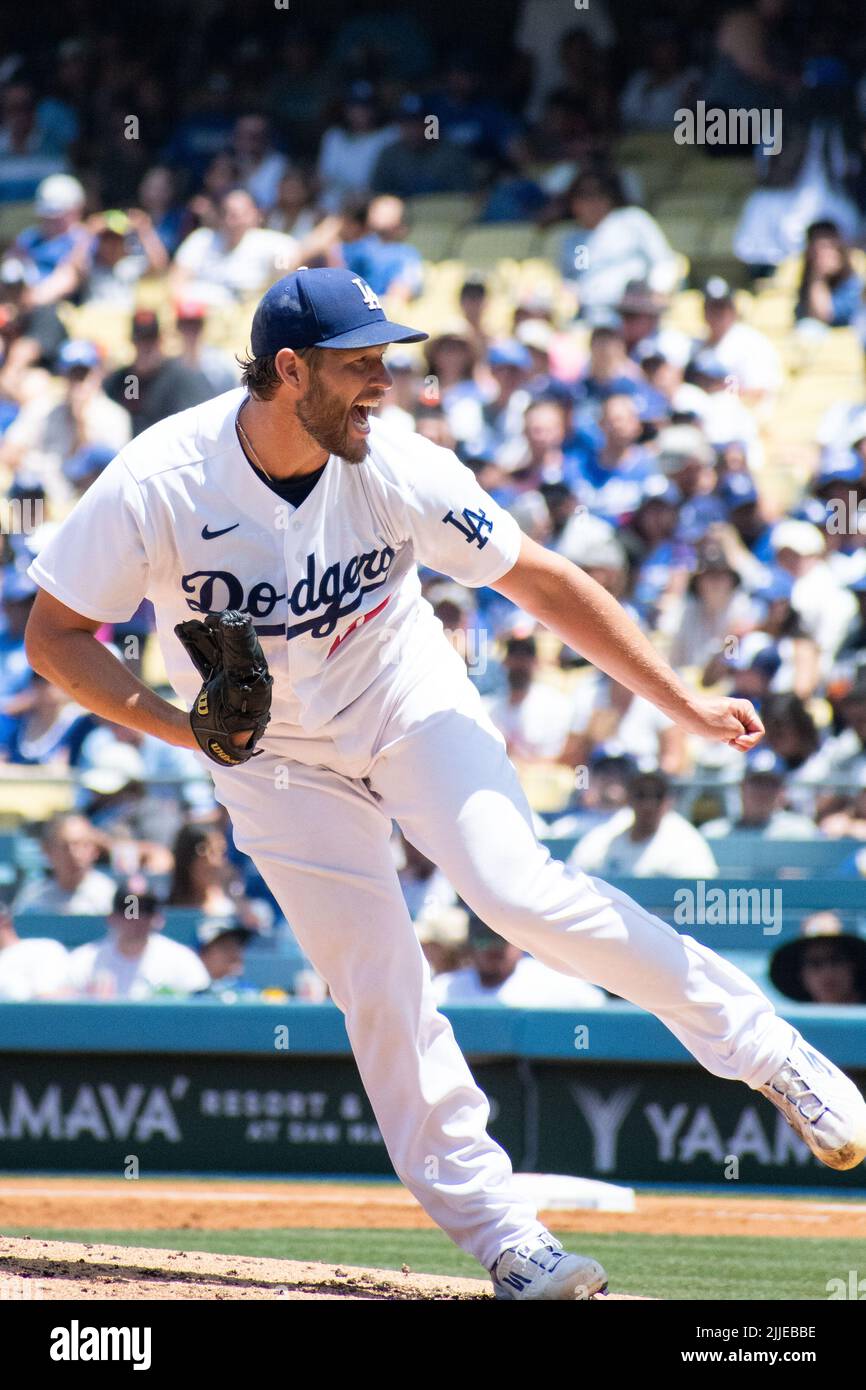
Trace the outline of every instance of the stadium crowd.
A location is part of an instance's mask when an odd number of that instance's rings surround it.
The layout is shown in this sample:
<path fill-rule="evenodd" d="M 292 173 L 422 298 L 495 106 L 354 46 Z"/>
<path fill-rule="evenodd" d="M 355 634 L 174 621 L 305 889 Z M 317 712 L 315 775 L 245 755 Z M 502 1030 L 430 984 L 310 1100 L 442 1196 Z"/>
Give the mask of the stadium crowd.
<path fill-rule="evenodd" d="M 794 264 L 787 332 L 802 345 L 842 331 L 866 339 L 862 245 L 866 231 L 866 43 L 853 44 L 836 7 L 757 0 L 691 29 L 657 17 L 626 36 L 617 5 L 577 9 L 523 0 L 496 75 L 469 44 L 437 54 L 433 32 L 414 11 L 382 19 L 367 5 L 326 36 L 293 21 L 273 47 L 253 32 L 226 63 L 198 51 L 194 84 L 179 58 L 137 52 L 120 18 L 4 61 L 0 75 L 0 470 L 7 523 L 0 540 L 0 759 L 20 780 L 23 856 L 16 849 L 0 931 L 0 996 L 244 993 L 244 952 L 291 941 L 291 931 L 252 865 L 238 853 L 196 756 L 93 717 L 28 668 L 22 637 L 35 590 L 25 568 L 53 528 L 128 440 L 167 415 L 236 386 L 251 307 L 266 285 L 300 265 L 347 265 L 412 323 L 436 267 L 413 241 L 421 198 L 464 195 L 480 228 L 520 222 L 561 229 L 539 283 L 511 292 L 494 265 L 461 264 L 451 307 L 421 349 L 389 352 L 393 389 L 379 413 L 385 426 L 449 446 L 532 537 L 577 562 L 616 597 L 691 682 L 752 699 L 767 726 L 766 740 L 750 757 L 686 736 L 654 708 L 594 669 L 491 590 L 471 591 L 429 572 L 424 589 L 523 773 L 542 834 L 575 840 L 570 862 L 600 876 L 717 876 L 720 842 L 858 841 L 838 872 L 866 876 L 866 392 L 831 403 L 812 438 L 812 471 L 778 480 L 766 458 L 789 361 L 749 319 L 747 292 Z M 731 261 L 700 280 L 700 326 L 690 334 L 674 321 L 690 265 L 646 207 L 640 171 L 617 157 L 622 138 L 643 132 L 673 140 L 676 112 L 701 97 L 708 105 L 783 108 L 788 132 L 777 163 L 754 151 L 754 184 L 742 201 Z M 529 962 L 465 909 L 438 870 L 395 833 L 395 865 L 443 1000 L 569 1006 L 604 1001 L 603 992 Z M 824 953 L 777 976 L 790 996 L 843 1003 L 864 999 L 862 959 L 840 920 L 813 931 Z M 100 630 L 117 655 L 158 687 L 163 678 L 147 602 L 127 623 Z M 72 949 L 15 930 L 31 913 L 106 916 L 108 935 Z M 71 779 L 67 804 L 54 816 L 28 811 L 28 769 Z M 199 914 L 190 946 L 160 934 L 166 912 Z M 319 982 L 299 960 L 297 992 L 320 998 Z M 719 160 L 744 150 L 706 146 Z"/>

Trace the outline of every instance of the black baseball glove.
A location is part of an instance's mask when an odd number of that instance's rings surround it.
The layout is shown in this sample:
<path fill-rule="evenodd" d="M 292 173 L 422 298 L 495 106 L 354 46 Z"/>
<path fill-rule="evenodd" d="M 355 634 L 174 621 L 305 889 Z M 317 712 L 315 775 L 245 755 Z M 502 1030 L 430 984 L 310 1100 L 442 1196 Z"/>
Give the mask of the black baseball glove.
<path fill-rule="evenodd" d="M 204 621 L 193 619 L 176 625 L 174 631 L 190 655 L 204 682 L 190 712 L 190 723 L 199 746 L 214 761 L 223 766 L 236 766 L 256 755 L 256 747 L 270 719 L 272 679 L 250 616 L 231 610 L 209 614 Z M 231 735 L 246 732 L 251 735 L 246 745 L 236 745 Z"/>

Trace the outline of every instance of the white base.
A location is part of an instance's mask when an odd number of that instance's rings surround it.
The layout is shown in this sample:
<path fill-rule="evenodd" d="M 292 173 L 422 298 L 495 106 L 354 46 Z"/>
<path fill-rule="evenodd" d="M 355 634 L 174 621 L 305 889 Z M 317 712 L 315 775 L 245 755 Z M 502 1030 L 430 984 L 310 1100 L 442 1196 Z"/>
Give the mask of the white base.
<path fill-rule="evenodd" d="M 566 1175 L 531 1173 L 513 1173 L 513 1184 L 519 1194 L 543 1210 L 572 1210 L 585 1209 L 605 1211 L 635 1211 L 635 1193 L 633 1189 L 601 1181 Z"/>

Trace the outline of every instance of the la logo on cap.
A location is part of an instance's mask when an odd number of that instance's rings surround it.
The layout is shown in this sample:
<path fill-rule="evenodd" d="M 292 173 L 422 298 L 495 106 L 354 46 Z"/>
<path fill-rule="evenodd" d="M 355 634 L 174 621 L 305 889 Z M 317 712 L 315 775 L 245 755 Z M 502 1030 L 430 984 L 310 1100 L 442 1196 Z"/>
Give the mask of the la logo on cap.
<path fill-rule="evenodd" d="M 369 310 L 380 310 L 382 306 L 378 298 L 367 283 L 359 277 L 353 277 L 352 283 L 358 287 Z"/>

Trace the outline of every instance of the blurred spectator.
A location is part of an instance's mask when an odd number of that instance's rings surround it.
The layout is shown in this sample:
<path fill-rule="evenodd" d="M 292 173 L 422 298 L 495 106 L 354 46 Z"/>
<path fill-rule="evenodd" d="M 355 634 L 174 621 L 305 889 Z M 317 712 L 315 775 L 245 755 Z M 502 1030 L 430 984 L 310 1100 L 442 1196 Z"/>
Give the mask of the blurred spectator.
<path fill-rule="evenodd" d="M 474 159 L 496 167 L 519 162 L 523 155 L 520 124 L 499 102 L 489 96 L 490 78 L 486 79 L 478 56 L 467 50 L 458 49 L 448 56 L 444 70 L 442 87 L 431 95 L 428 110 L 438 118 L 440 135 Z"/>
<path fill-rule="evenodd" d="M 503 939 L 474 914 L 470 913 L 468 933 L 470 964 L 462 969 L 437 975 L 433 981 L 433 993 L 439 1005 L 488 1003 L 511 1007 L 580 1009 L 604 1004 L 606 997 L 603 990 L 573 975 L 562 973 L 523 953 L 521 948 Z"/>
<path fill-rule="evenodd" d="M 132 431 L 127 410 L 111 396 L 111 377 L 104 381 L 101 355 L 95 344 L 85 340 L 68 340 L 57 354 L 57 365 L 65 380 L 65 392 L 59 401 L 51 395 L 37 398 L 23 408 L 7 431 L 0 450 L 0 458 L 9 465 L 26 469 L 27 473 L 42 481 L 49 495 L 64 497 L 67 491 L 62 468 L 80 449 L 94 445 L 103 445 L 117 452 L 130 440 Z"/>
<path fill-rule="evenodd" d="M 416 933 L 433 976 L 455 971 L 462 965 L 467 953 L 469 915 L 465 908 L 454 905 L 425 908 L 415 920 Z"/>
<path fill-rule="evenodd" d="M 602 750 L 613 756 L 627 755 L 640 760 L 641 765 L 656 766 L 666 775 L 675 776 L 682 774 L 685 760 L 685 737 L 682 730 L 654 705 L 603 674 L 596 672 L 575 688 L 568 739 L 560 759 L 570 767 L 587 767 Z"/>
<path fill-rule="evenodd" d="M 590 755 L 588 763 L 581 767 L 572 807 L 550 824 L 549 834 L 554 838 L 578 838 L 597 826 L 605 824 L 626 806 L 629 785 L 637 769 L 636 761 L 627 753 L 616 751 L 616 745 L 609 746 L 602 744 Z"/>
<path fill-rule="evenodd" d="M 8 741 L 0 744 L 10 763 L 18 764 L 69 764 L 70 748 L 76 744 L 83 731 L 93 726 L 92 716 L 68 697 L 65 692 L 44 678 L 34 673 L 27 688 L 19 695 L 3 702 L 3 709 L 7 716 L 14 715 L 14 727 Z"/>
<path fill-rule="evenodd" d="M 68 981 L 69 957 L 65 948 L 60 942 L 47 938 L 20 938 L 6 908 L 0 908 L 0 1002 L 18 1002 L 62 996 L 66 992 Z"/>
<path fill-rule="evenodd" d="M 219 219 L 216 228 L 199 227 L 184 240 L 176 252 L 171 274 L 172 289 L 178 297 L 190 296 L 212 304 L 231 303 L 262 291 L 277 279 L 296 268 L 300 262 L 295 241 L 284 233 L 262 228 L 259 208 L 247 191 L 236 188 L 223 196 L 219 206 Z"/>
<path fill-rule="evenodd" d="M 273 208 L 277 200 L 280 182 L 288 167 L 288 158 L 273 147 L 270 124 L 267 116 L 259 112 L 255 112 L 239 116 L 233 129 L 230 150 L 238 168 L 240 185 L 249 193 L 257 205 L 266 212 Z"/>
<path fill-rule="evenodd" d="M 433 137 L 434 127 L 429 124 L 431 113 L 422 97 L 408 93 L 401 100 L 398 108 L 399 134 L 380 153 L 372 170 L 370 186 L 374 192 L 391 193 L 404 198 L 434 193 L 469 192 L 474 188 L 474 173 L 471 159 L 465 152 L 445 139 Z"/>
<path fill-rule="evenodd" d="M 175 326 L 181 341 L 181 348 L 178 359 L 191 371 L 204 377 L 210 387 L 210 394 L 216 395 L 234 388 L 239 384 L 240 370 L 235 359 L 225 351 L 205 342 L 204 338 L 208 315 L 208 307 L 188 298 L 179 302 L 176 307 Z"/>
<path fill-rule="evenodd" d="M 731 10 L 721 19 L 715 32 L 712 58 L 705 82 L 710 99 L 706 104 L 724 107 L 771 107 L 778 105 L 789 84 L 789 75 L 777 62 L 775 50 L 778 42 L 778 26 L 783 16 L 785 5 L 777 0 L 753 0 L 752 4 L 744 4 Z"/>
<path fill-rule="evenodd" d="M 748 835 L 765 840 L 805 840 L 818 838 L 819 832 L 815 823 L 806 816 L 785 809 L 785 764 L 768 748 L 758 748 L 747 756 L 746 767 L 740 787 L 741 813 L 737 818 L 723 817 L 701 824 L 701 834 L 709 840 L 723 838 L 729 834 Z"/>
<path fill-rule="evenodd" d="M 782 384 L 782 369 L 778 353 L 767 336 L 740 320 L 733 290 L 726 280 L 716 276 L 708 280 L 704 289 L 704 315 L 707 328 L 705 344 L 714 349 L 715 356 L 729 374 L 734 388 L 747 403 L 760 404 L 771 400 Z"/>
<path fill-rule="evenodd" d="M 85 817 L 72 813 L 63 813 L 53 817 L 42 829 L 42 844 L 49 871 L 47 877 L 24 884 L 13 902 L 13 914 L 46 913 L 98 915 L 110 912 L 116 885 L 108 875 L 94 867 L 102 849 L 99 837 Z"/>
<path fill-rule="evenodd" d="M 162 273 L 168 268 L 168 254 L 148 215 L 140 209 L 132 209 L 128 212 L 112 209 L 87 219 L 85 226 L 93 238 L 89 246 L 78 248 L 73 260 L 80 267 L 81 281 L 79 292 L 80 302 L 112 305 L 128 311 L 132 309 L 139 280 L 145 275 Z"/>
<path fill-rule="evenodd" d="M 625 876 L 716 877 L 718 869 L 710 848 L 698 830 L 673 809 L 668 780 L 662 772 L 638 772 L 629 786 L 629 807 L 606 823 L 588 832 L 575 848 L 568 862 L 572 868 L 607 878 Z"/>
<path fill-rule="evenodd" d="M 456 892 L 440 869 L 406 838 L 401 831 L 398 847 L 404 861 L 398 871 L 398 878 L 410 917 L 415 921 L 422 915 L 432 911 L 452 906 L 456 901 Z"/>
<path fill-rule="evenodd" d="M 578 501 L 597 515 L 615 524 L 622 521 L 638 507 L 645 479 L 657 471 L 656 462 L 639 442 L 642 432 L 642 426 L 634 400 L 630 395 L 617 393 L 607 396 L 602 406 L 597 430 L 585 433 L 575 443 L 581 450 L 576 462 L 567 473 Z"/>
<path fill-rule="evenodd" d="M 317 42 L 311 29 L 296 18 L 286 31 L 279 47 L 274 54 L 272 73 L 266 99 L 274 124 L 294 155 L 307 159 L 313 156 L 322 125 L 325 107 L 332 91 L 333 77 L 321 60 L 317 50 Z"/>
<path fill-rule="evenodd" d="M 806 521 L 785 519 L 776 524 L 771 535 L 776 562 L 792 579 L 791 605 L 800 618 L 805 633 L 815 640 L 822 654 L 822 671 L 826 676 L 830 665 L 857 616 L 857 603 L 850 591 L 842 586 L 827 563 L 825 537 L 817 527 Z"/>
<path fill-rule="evenodd" d="M 577 81 L 583 93 L 589 89 L 603 62 L 603 54 L 615 45 L 617 36 L 608 2 L 588 4 L 584 9 L 564 7 L 556 0 L 521 0 L 515 35 L 517 46 L 531 57 L 533 83 L 529 111 L 533 117 L 537 116 L 547 95 L 553 90 Z"/>
<path fill-rule="evenodd" d="M 622 297 L 614 308 L 620 320 L 622 334 L 627 354 L 634 359 L 640 361 L 652 352 L 682 368 L 687 364 L 692 349 L 688 336 L 679 329 L 662 326 L 661 318 L 670 306 L 669 296 L 655 291 L 646 280 L 635 280 L 627 283 Z"/>
<path fill-rule="evenodd" d="M 137 874 L 120 883 L 114 893 L 105 937 L 78 947 L 69 956 L 69 980 L 72 991 L 81 996 L 110 999 L 143 1000 L 158 994 L 188 995 L 207 988 L 210 982 L 206 968 L 194 951 L 162 934 L 164 918 L 157 898 L 145 877 Z"/>
<path fill-rule="evenodd" d="M 149 169 L 142 179 L 138 189 L 138 206 L 148 217 L 155 233 L 162 243 L 168 255 L 173 255 L 189 227 L 189 216 L 178 197 L 175 172 L 165 165 L 155 165 Z"/>
<path fill-rule="evenodd" d="M 290 168 L 283 175 L 278 185 L 276 203 L 267 213 L 266 226 L 270 229 L 285 234 L 297 241 L 303 241 L 313 230 L 316 225 L 316 215 L 312 205 L 312 196 L 307 177 L 299 170 Z"/>
<path fill-rule="evenodd" d="M 664 628 L 668 631 L 675 627 L 668 657 L 675 669 L 686 667 L 703 667 L 720 649 L 726 640 L 742 636 L 754 623 L 756 615 L 752 602 L 741 588 L 739 575 L 733 571 L 720 546 L 705 545 L 690 580 L 687 595 L 679 611 L 671 607 L 665 617 Z"/>
<path fill-rule="evenodd" d="M 227 858 L 225 836 L 221 830 L 207 825 L 190 824 L 181 827 L 174 845 L 174 869 L 167 901 L 169 906 L 196 908 L 209 917 L 231 917 L 237 913 L 237 898 L 230 895 L 228 889 L 233 880 L 233 872 Z"/>
<path fill-rule="evenodd" d="M 342 256 L 346 266 L 364 279 L 377 296 L 394 295 L 401 303 L 419 295 L 422 285 L 422 263 L 420 254 L 416 248 L 406 242 L 407 231 L 404 206 L 401 199 L 388 195 L 373 198 L 367 211 L 366 234 L 358 240 L 342 245 Z"/>
<path fill-rule="evenodd" d="M 230 919 L 208 918 L 199 924 L 197 931 L 198 955 L 210 978 L 210 990 L 241 987 L 244 967 L 244 950 L 256 933 L 239 921 Z"/>
<path fill-rule="evenodd" d="M 34 209 L 37 219 L 36 225 L 24 229 L 15 240 L 9 252 L 24 264 L 26 284 L 26 303 L 28 307 L 53 304 L 74 294 L 80 283 L 79 257 L 75 254 L 87 243 L 88 235 L 82 221 L 85 199 L 84 189 L 78 180 L 67 174 L 55 174 L 42 180 L 37 189 Z"/>
<path fill-rule="evenodd" d="M 27 81 L 13 79 L 0 91 L 0 204 L 31 201 L 41 180 L 65 168 L 63 141 L 59 144 L 39 115 L 34 90 Z"/>
<path fill-rule="evenodd" d="M 535 637 L 515 631 L 505 639 L 503 661 L 508 691 L 499 697 L 488 697 L 486 704 L 488 714 L 505 739 L 509 756 L 525 762 L 558 759 L 569 728 L 570 708 L 568 700 L 562 693 L 538 678 L 538 653 Z"/>
<path fill-rule="evenodd" d="M 857 314 L 863 293 L 863 281 L 853 268 L 850 250 L 835 223 L 826 220 L 811 224 L 807 230 L 802 272 L 794 313 L 799 326 L 819 325 L 832 328 L 852 325 Z"/>
<path fill-rule="evenodd" d="M 193 369 L 180 357 L 168 357 L 163 352 L 159 319 L 154 311 L 141 309 L 132 316 L 131 337 L 135 353 L 131 362 L 118 368 L 105 379 L 105 394 L 127 412 L 134 437 L 167 416 L 200 403 L 214 394 L 208 379 L 202 371 Z"/>
<path fill-rule="evenodd" d="M 770 977 L 774 986 L 786 997 L 800 1002 L 837 1006 L 866 1004 L 866 942 L 861 937 L 845 931 L 838 916 L 831 912 L 818 912 L 803 921 L 801 938 L 785 943 L 773 953 L 770 963 Z"/>
<path fill-rule="evenodd" d="M 560 258 L 560 269 L 564 279 L 573 285 L 578 295 L 583 314 L 592 309 L 611 308 L 622 298 L 630 281 L 646 281 L 655 292 L 667 294 L 675 288 L 680 277 L 678 261 L 661 229 L 649 213 L 640 207 L 627 206 L 619 179 L 613 171 L 602 169 L 580 173 L 569 192 L 569 211 L 576 225 L 574 232 L 565 233 Z"/>
<path fill-rule="evenodd" d="M 648 130 L 668 133 L 674 128 L 676 111 L 692 105 L 697 93 L 698 69 L 683 62 L 681 43 L 675 26 L 659 24 L 649 38 L 646 51 L 647 65 L 633 73 L 619 97 L 620 116 L 625 129 Z"/>
<path fill-rule="evenodd" d="M 11 256 L 0 262 L 0 341 L 3 359 L 0 368 L 0 434 L 4 433 L 13 419 L 26 392 L 29 369 L 36 367 L 54 370 L 57 351 L 68 335 L 54 305 L 28 307 L 27 275 L 24 263 L 16 257 Z"/>
<path fill-rule="evenodd" d="M 394 124 L 384 122 L 375 88 L 369 81 L 355 81 L 349 88 L 343 105 L 339 122 L 327 129 L 322 137 L 316 171 L 321 191 L 320 204 L 325 211 L 335 212 L 342 206 L 347 195 L 364 193 L 373 187 L 374 170 L 383 151 L 397 140 L 400 129 Z"/>

